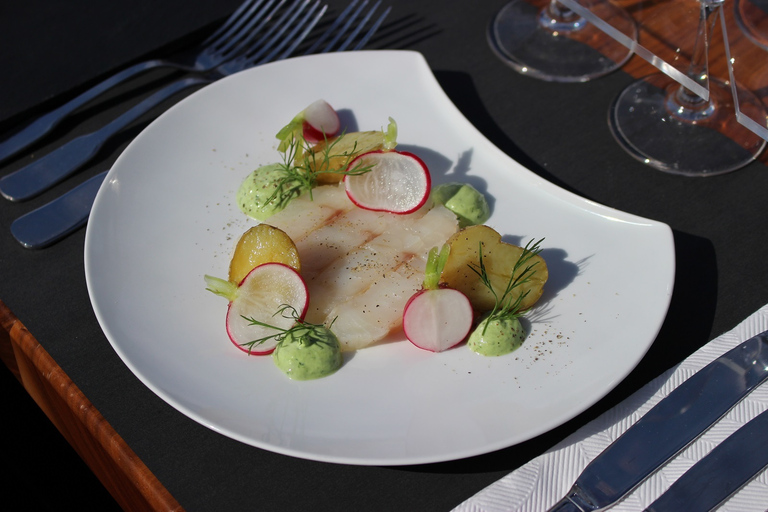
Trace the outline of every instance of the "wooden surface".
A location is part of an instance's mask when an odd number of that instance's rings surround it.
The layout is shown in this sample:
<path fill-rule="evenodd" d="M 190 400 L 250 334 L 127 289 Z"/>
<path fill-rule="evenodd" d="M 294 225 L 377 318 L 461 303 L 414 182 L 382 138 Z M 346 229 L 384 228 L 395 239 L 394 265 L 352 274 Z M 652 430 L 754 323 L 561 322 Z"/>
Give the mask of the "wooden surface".
<path fill-rule="evenodd" d="M 123 509 L 137 511 L 147 510 L 168 511 L 181 511 L 181 507 L 114 430 L 90 402 L 10 310 L 0 300 L 0 358 L 64 437 L 88 465 L 101 482 Z"/>

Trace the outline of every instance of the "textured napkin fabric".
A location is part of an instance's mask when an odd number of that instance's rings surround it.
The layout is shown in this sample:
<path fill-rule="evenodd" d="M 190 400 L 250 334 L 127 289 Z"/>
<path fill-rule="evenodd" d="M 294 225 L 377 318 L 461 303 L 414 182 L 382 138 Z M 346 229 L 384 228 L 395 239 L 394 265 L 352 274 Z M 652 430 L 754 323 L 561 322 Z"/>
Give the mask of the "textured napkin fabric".
<path fill-rule="evenodd" d="M 710 342 L 677 366 L 649 383 L 627 399 L 582 428 L 545 453 L 481 491 L 457 507 L 454 512 L 539 511 L 546 510 L 564 496 L 586 465 L 657 403 L 688 378 L 716 358 L 742 342 L 768 329 L 768 304 L 733 329 Z M 610 510 L 615 511 L 640 511 L 646 508 L 688 469 L 738 428 L 768 408 L 768 383 L 763 383 L 701 437 L 658 471 Z M 764 470 L 717 510 L 743 512 L 768 510 L 768 470 Z"/>

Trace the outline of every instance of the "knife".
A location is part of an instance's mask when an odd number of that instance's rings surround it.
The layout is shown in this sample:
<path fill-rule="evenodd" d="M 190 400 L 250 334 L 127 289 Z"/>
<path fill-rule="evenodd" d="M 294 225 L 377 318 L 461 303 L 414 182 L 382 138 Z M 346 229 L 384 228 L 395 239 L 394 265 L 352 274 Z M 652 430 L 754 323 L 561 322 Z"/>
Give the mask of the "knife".
<path fill-rule="evenodd" d="M 585 512 L 601 510 L 612 505 L 632 490 L 663 464 L 677 454 L 723 416 L 745 396 L 768 377 L 768 330 L 741 344 L 701 369 L 675 389 L 641 418 L 585 468 L 565 497 L 552 507 L 549 512 Z"/>
<path fill-rule="evenodd" d="M 645 512 L 674 512 L 684 509 L 688 512 L 709 511 L 716 507 L 737 491 L 753 477 L 768 465 L 768 412 L 767 410 L 743 426 L 716 447 L 711 452 L 692 467 L 649 507 Z"/>
<path fill-rule="evenodd" d="M 108 171 L 104 171 L 84 182 L 61 196 L 46 204 L 17 218 L 11 225 L 11 231 L 15 239 L 26 248 L 37 249 L 46 247 L 61 239 L 86 223 L 96 195 Z"/>

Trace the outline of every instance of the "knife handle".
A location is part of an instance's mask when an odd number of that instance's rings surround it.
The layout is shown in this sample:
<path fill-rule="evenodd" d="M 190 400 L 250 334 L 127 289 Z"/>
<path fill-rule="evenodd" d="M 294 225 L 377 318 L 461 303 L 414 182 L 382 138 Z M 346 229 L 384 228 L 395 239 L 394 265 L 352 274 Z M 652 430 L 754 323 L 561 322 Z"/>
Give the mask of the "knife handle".
<path fill-rule="evenodd" d="M 5 160 L 17 154 L 39 140 L 47 134 L 72 112 L 119 84 L 150 69 L 166 65 L 163 60 L 150 60 L 132 66 L 121 71 L 74 98 L 68 102 L 41 116 L 27 126 L 8 138 L 0 142 L 0 162 Z"/>
<path fill-rule="evenodd" d="M 584 512 L 572 502 L 566 498 L 563 498 L 551 508 L 550 508 L 548 512 Z"/>
<path fill-rule="evenodd" d="M 63 238 L 85 224 L 88 218 L 96 195 L 108 171 L 104 171 L 86 181 L 52 201 L 16 219 L 11 225 L 11 232 L 15 239 L 24 247 L 30 249 L 40 249 L 48 246 Z"/>
<path fill-rule="evenodd" d="M 578 485 L 574 485 L 565 497 L 560 500 L 552 507 L 547 512 L 585 512 L 594 511 L 598 509 L 598 507 L 584 496 L 582 491 Z"/>

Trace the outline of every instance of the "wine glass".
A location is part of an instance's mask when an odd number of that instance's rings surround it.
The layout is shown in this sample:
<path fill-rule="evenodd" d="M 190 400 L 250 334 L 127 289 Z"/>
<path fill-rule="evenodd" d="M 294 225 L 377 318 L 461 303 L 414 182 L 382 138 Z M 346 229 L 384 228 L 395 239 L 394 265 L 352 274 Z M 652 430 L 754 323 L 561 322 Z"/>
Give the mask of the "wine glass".
<path fill-rule="evenodd" d="M 755 44 L 765 49 L 768 49 L 768 0 L 735 0 L 734 5 L 734 11 L 736 22 L 741 31 Z"/>
<path fill-rule="evenodd" d="M 622 66 L 632 54 L 631 45 L 621 44 L 578 14 L 557 0 L 513 0 L 503 6 L 491 21 L 487 34 L 490 47 L 499 58 L 519 72 L 542 80 L 560 82 L 583 82 L 606 74 Z M 626 12 L 606 0 L 590 0 L 593 9 L 601 11 L 602 15 L 613 20 L 613 25 L 629 41 L 636 39 L 636 28 L 634 22 Z"/>
<path fill-rule="evenodd" d="M 722 7 L 723 0 L 700 0 L 698 29 L 686 78 L 699 86 L 695 90 L 682 84 L 667 73 L 656 73 L 633 83 L 616 97 L 609 113 L 609 123 L 612 133 L 622 148 L 635 158 L 661 171 L 688 176 L 713 176 L 738 169 L 753 161 L 765 146 L 766 141 L 737 121 L 732 85 L 709 75 L 708 53 L 717 13 Z M 746 102 L 760 106 L 759 100 L 747 91 L 741 91 Z"/>
<path fill-rule="evenodd" d="M 768 140 L 768 114 L 765 107 L 768 102 L 768 66 L 763 65 L 768 59 L 768 13 L 756 7 L 762 3 L 763 8 L 768 9 L 768 0 L 736 0 L 734 9 L 725 9 L 722 19 L 723 30 L 728 32 L 725 41 L 725 55 L 735 103 L 737 120 L 761 137 Z M 761 103 L 757 105 L 754 100 L 756 96 Z"/>

